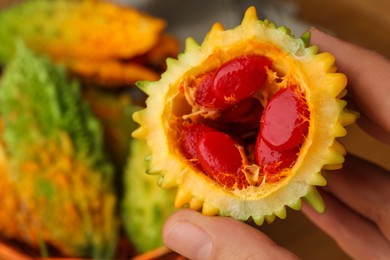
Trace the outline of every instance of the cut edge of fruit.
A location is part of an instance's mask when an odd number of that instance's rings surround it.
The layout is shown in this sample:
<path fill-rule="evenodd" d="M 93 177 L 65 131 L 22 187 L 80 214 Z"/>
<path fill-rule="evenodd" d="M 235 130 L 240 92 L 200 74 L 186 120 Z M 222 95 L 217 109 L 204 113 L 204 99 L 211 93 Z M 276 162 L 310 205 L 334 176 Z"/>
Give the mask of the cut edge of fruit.
<path fill-rule="evenodd" d="M 345 109 L 346 102 L 339 99 L 345 94 L 346 78 L 344 74 L 336 73 L 335 58 L 329 53 L 317 53 L 317 46 L 308 46 L 309 38 L 308 33 L 297 39 L 293 38 L 286 29 L 276 28 L 274 24 L 267 21 L 258 21 L 255 8 L 251 7 L 247 11 L 241 25 L 231 30 L 224 31 L 223 26 L 217 22 L 212 28 L 200 46 L 192 37 L 186 40 L 185 52 L 179 55 L 178 60 L 172 59 L 167 60 L 168 69 L 157 82 L 140 82 L 136 84 L 149 96 L 146 109 L 134 113 L 133 119 L 141 125 L 133 134 L 133 138 L 145 138 L 153 154 L 150 163 L 150 168 L 152 172 L 161 174 L 159 182 L 163 188 L 178 187 L 175 203 L 176 208 L 186 206 L 192 209 L 200 211 L 206 215 L 215 215 L 230 216 L 237 219 L 244 220 L 251 218 L 259 225 L 265 221 L 269 223 L 273 221 L 275 217 L 284 218 L 286 206 L 296 210 L 300 210 L 302 198 L 319 212 L 324 212 L 323 202 L 314 186 L 326 186 L 326 179 L 323 175 L 323 170 L 339 169 L 344 161 L 345 149 L 335 138 L 346 135 L 345 126 L 352 124 L 356 119 L 356 114 Z M 318 88 L 309 90 L 309 104 L 326 101 L 330 103 L 326 111 L 321 111 L 330 125 L 323 130 L 317 118 L 313 118 L 307 139 L 311 142 L 305 142 L 304 155 L 300 156 L 293 168 L 299 169 L 303 160 L 310 156 L 313 134 L 319 132 L 328 138 L 315 148 L 314 152 L 321 155 L 319 160 L 312 156 L 309 163 L 313 164 L 311 171 L 295 175 L 289 179 L 290 183 L 270 192 L 266 198 L 252 198 L 239 202 L 242 198 L 234 197 L 238 194 L 224 191 L 200 173 L 195 171 L 182 156 L 178 156 L 179 152 L 168 145 L 172 138 L 168 135 L 169 127 L 164 120 L 165 104 L 170 104 L 169 96 L 170 88 L 178 82 L 183 75 L 206 60 L 214 51 L 214 46 L 227 46 L 238 41 L 260 37 L 265 31 L 274 44 L 284 43 L 284 49 L 296 59 L 297 64 L 302 71 L 299 75 L 301 81 L 313 86 L 312 80 Z M 281 202 L 269 205 L 261 200 Z M 296 194 L 292 197 L 285 198 L 286 194 Z M 211 190 L 214 197 L 207 196 Z M 155 144 L 164 144 L 154 148 Z M 225 42 L 228 37 L 231 42 Z M 256 190 L 249 189 L 249 193 Z"/>

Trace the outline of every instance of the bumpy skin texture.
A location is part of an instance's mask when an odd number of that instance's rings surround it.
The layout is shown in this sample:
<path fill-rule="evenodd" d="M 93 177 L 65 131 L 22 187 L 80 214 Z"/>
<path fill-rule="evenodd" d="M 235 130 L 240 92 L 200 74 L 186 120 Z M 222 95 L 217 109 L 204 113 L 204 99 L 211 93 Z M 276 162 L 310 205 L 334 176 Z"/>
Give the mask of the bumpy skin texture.
<path fill-rule="evenodd" d="M 78 82 L 68 80 L 64 68 L 54 66 L 49 59 L 35 54 L 23 45 L 19 45 L 14 59 L 10 62 L 5 70 L 0 83 L 0 209 L 0 231 L 3 236 L 23 242 L 34 248 L 54 247 L 64 255 L 100 258 L 112 258 L 116 245 L 118 224 L 115 218 L 116 206 L 116 199 L 113 189 L 113 168 L 104 154 L 101 126 L 87 105 L 82 99 Z"/>
<path fill-rule="evenodd" d="M 23 1 L 0 12 L 0 64 L 7 63 L 13 56 L 15 49 L 15 42 L 22 40 L 32 49 L 50 56 L 57 63 L 65 64 L 77 75 L 93 83 L 112 87 L 133 84 L 138 80 L 157 80 L 164 61 L 166 57 L 176 56 L 179 48 L 179 42 L 173 37 L 163 33 L 166 21 L 128 7 L 113 4 L 109 1 L 99 0 L 82 0 L 78 1 L 58 0 L 39 0 L 37 1 Z"/>
<path fill-rule="evenodd" d="M 143 158 L 150 152 L 144 140 L 133 139 L 130 145 L 130 153 L 124 177 L 125 192 L 121 207 L 122 218 L 126 234 L 132 242 L 137 252 L 142 253 L 163 246 L 162 235 L 162 226 L 165 221 L 175 210 L 173 204 L 175 195 L 174 190 L 164 190 L 159 188 L 156 184 L 156 178 L 146 173 L 148 162 Z"/>
<path fill-rule="evenodd" d="M 111 4 L 107 1 L 94 1 L 88 0 L 76 1 L 58 0 L 54 1 L 38 0 L 19 4 L 2 12 L 0 18 L 2 26 L 0 30 L 1 39 L 0 56 L 0 61 L 9 60 L 12 56 L 15 40 L 21 38 L 25 40 L 31 48 L 48 53 L 55 58 L 64 58 L 68 59 L 75 58 L 85 60 L 106 60 L 114 57 L 129 58 L 143 54 L 149 50 L 158 42 L 160 34 L 165 26 L 165 22 L 161 20 L 139 12 L 133 9 Z"/>
<path fill-rule="evenodd" d="M 191 37 L 187 40 L 185 52 L 176 60 L 168 60 L 168 70 L 158 82 L 142 82 L 138 84 L 148 95 L 147 108 L 134 114 L 133 118 L 141 125 L 133 134 L 134 137 L 146 139 L 151 151 L 150 171 L 160 174 L 160 184 L 163 188 L 178 187 L 176 202 L 177 208 L 186 205 L 207 215 L 217 214 L 243 220 L 253 219 L 259 226 L 265 221 L 272 222 L 276 216 L 282 218 L 286 217 L 286 206 L 300 210 L 302 198 L 306 199 L 318 212 L 324 211 L 324 205 L 315 187 L 326 185 L 326 181 L 322 174 L 322 170 L 339 169 L 344 161 L 345 149 L 335 138 L 346 135 L 345 126 L 354 122 L 356 115 L 345 110 L 346 102 L 340 99 L 346 94 L 345 88 L 347 81 L 345 75 L 336 72 L 334 57 L 328 53 L 318 53 L 317 46 L 309 46 L 309 34 L 297 39 L 290 35 L 288 30 L 284 27 L 277 28 L 272 22 L 258 20 L 255 9 L 251 7 L 247 11 L 241 25 L 231 30 L 224 30 L 221 24 L 216 23 L 200 46 Z M 308 131 L 298 153 L 297 158 L 292 166 L 283 170 L 284 179 L 274 182 L 265 182 L 258 186 L 250 185 L 246 188 L 227 189 L 217 184 L 197 168 L 190 163 L 180 151 L 179 145 L 180 133 L 177 129 L 177 122 L 184 118 L 193 117 L 194 108 L 196 113 L 211 118 L 216 117 L 213 111 L 203 110 L 195 104 L 188 104 L 187 99 L 180 98 L 180 94 L 183 90 L 183 82 L 189 82 L 199 75 L 215 70 L 230 60 L 246 55 L 258 55 L 270 58 L 273 72 L 268 72 L 267 79 L 262 91 L 263 107 L 276 92 L 291 85 L 298 86 L 299 92 L 304 94 L 310 115 Z"/>

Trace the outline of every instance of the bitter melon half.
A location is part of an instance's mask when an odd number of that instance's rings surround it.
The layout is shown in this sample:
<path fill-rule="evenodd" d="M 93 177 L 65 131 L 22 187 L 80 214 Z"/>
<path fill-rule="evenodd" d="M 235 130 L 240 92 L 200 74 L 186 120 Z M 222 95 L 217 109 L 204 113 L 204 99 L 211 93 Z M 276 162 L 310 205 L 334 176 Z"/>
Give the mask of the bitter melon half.
<path fill-rule="evenodd" d="M 324 204 L 315 187 L 327 185 L 323 174 L 324 170 L 339 169 L 344 161 L 345 149 L 335 138 L 346 135 L 345 126 L 354 122 L 357 116 L 345 108 L 347 102 L 341 99 L 346 93 L 347 78 L 344 74 L 336 72 L 335 57 L 329 53 L 318 53 L 318 48 L 310 45 L 310 33 L 296 39 L 286 27 L 277 27 L 267 20 L 259 20 L 254 7 L 249 7 L 240 26 L 226 30 L 217 22 L 200 45 L 191 38 L 187 38 L 185 51 L 176 59 L 167 60 L 168 69 L 157 82 L 139 82 L 138 86 L 149 95 L 146 108 L 132 115 L 141 126 L 133 133 L 133 137 L 146 139 L 150 150 L 149 172 L 159 174 L 159 183 L 163 188 L 178 187 L 175 203 L 177 207 L 186 206 L 207 215 L 229 216 L 241 220 L 252 220 L 259 225 L 266 221 L 271 222 L 277 217 L 286 218 L 286 206 L 299 210 L 303 198 L 319 212 L 324 212 Z"/>

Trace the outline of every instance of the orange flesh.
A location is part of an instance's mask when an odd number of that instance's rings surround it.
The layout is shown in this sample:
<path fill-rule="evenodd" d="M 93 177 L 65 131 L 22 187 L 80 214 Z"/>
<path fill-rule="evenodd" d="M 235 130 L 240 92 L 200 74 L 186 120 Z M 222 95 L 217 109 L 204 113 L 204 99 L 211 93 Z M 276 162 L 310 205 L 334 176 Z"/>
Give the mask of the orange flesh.
<path fill-rule="evenodd" d="M 251 55 L 235 58 L 221 65 L 219 69 L 198 75 L 193 81 L 182 83 L 186 86 L 190 86 L 195 95 L 187 95 L 188 89 L 181 86 L 179 95 L 186 96 L 187 104 L 192 108 L 190 112 L 182 116 L 182 120 L 178 121 L 179 136 L 181 137 L 180 146 L 183 156 L 194 164 L 199 170 L 212 179 L 220 186 L 232 189 L 241 189 L 251 186 L 260 186 L 262 182 L 275 183 L 286 177 L 284 169 L 291 168 L 295 162 L 308 131 L 310 114 L 303 94 L 295 84 L 290 83 L 288 88 L 277 89 L 276 94 L 267 98 L 265 108 L 259 99 L 267 74 L 267 69 L 272 70 L 272 65 L 269 59 L 259 55 Z M 190 128 L 207 129 L 196 133 L 197 138 L 193 137 L 194 133 L 187 130 Z M 226 141 L 224 135 L 228 136 L 233 141 Z M 211 113 L 197 113 L 200 111 L 211 111 Z M 235 88 L 236 93 L 231 93 L 231 88 Z M 188 100 L 190 96 L 193 100 Z"/>

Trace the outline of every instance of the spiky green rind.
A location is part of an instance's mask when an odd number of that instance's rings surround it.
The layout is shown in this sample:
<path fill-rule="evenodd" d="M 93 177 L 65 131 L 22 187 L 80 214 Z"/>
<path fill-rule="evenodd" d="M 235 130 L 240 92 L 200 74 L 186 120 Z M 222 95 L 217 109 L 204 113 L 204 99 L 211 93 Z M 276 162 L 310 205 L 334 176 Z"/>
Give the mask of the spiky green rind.
<path fill-rule="evenodd" d="M 39 56 L 33 53 L 20 42 L 18 46 L 16 58 L 7 67 L 1 82 L 0 93 L 0 112 L 6 126 L 4 137 L 9 152 L 14 159 L 21 159 L 32 156 L 29 152 L 32 146 L 40 141 L 51 139 L 58 139 L 61 131 L 66 132 L 70 137 L 73 144 L 75 157 L 88 161 L 92 167 L 98 169 L 103 173 L 112 171 L 106 160 L 103 150 L 102 130 L 100 124 L 94 117 L 81 96 L 79 83 L 75 81 L 68 81 L 65 68 L 52 65 L 51 61 L 47 58 Z"/>
<path fill-rule="evenodd" d="M 16 239 L 21 239 L 35 247 L 39 237 L 40 245 L 46 241 L 66 254 L 102 258 L 111 258 L 114 252 L 117 236 L 117 222 L 115 218 L 116 200 L 113 190 L 113 168 L 105 157 L 103 150 L 102 131 L 100 125 L 82 99 L 78 83 L 67 79 L 66 71 L 62 68 L 53 65 L 49 59 L 35 54 L 20 43 L 15 56 L 7 66 L 0 83 L 0 115 L 5 125 L 0 140 L 4 143 L 1 163 L 4 170 L 0 174 L 0 179 L 9 183 L 8 189 L 12 192 L 3 196 L 0 202 L 2 210 L 0 229 L 11 222 L 13 227 L 6 235 Z M 8 207 L 9 202 L 23 204 L 23 209 Z"/>
<path fill-rule="evenodd" d="M 300 37 L 304 44 L 304 45 L 306 48 L 310 46 L 310 42 L 311 34 L 308 30 L 308 32 L 306 32 Z"/>
<path fill-rule="evenodd" d="M 122 205 L 122 215 L 125 228 L 127 234 L 139 253 L 147 251 L 163 245 L 162 236 L 162 227 L 164 222 L 174 210 L 173 202 L 174 200 L 174 192 L 170 190 L 163 190 L 156 185 L 156 178 L 145 173 L 147 166 L 147 162 L 143 159 L 150 153 L 145 141 L 135 139 L 131 143 L 130 155 L 125 176 L 125 196 Z"/>

